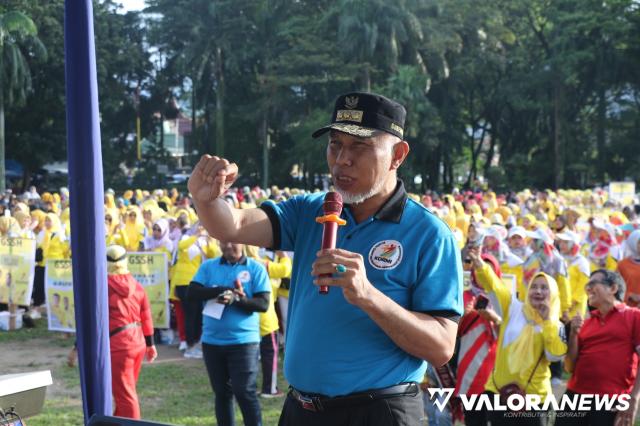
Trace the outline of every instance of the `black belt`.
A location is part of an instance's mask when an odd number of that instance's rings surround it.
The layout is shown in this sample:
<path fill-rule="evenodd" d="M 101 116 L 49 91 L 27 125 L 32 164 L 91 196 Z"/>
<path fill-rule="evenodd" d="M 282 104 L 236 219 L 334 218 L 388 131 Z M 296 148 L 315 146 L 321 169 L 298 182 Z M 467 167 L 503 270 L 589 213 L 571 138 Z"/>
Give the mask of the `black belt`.
<path fill-rule="evenodd" d="M 116 328 L 109 333 L 109 337 L 112 337 L 118 333 L 127 329 L 135 327 L 140 327 L 142 324 L 139 322 L 133 322 Z"/>
<path fill-rule="evenodd" d="M 301 404 L 302 408 L 310 411 L 319 412 L 337 408 L 359 405 L 381 399 L 407 395 L 416 396 L 419 392 L 419 387 L 417 383 L 413 382 L 411 383 L 405 383 L 388 387 L 331 398 L 323 395 L 302 393 L 292 387 L 290 388 L 289 395 Z"/>

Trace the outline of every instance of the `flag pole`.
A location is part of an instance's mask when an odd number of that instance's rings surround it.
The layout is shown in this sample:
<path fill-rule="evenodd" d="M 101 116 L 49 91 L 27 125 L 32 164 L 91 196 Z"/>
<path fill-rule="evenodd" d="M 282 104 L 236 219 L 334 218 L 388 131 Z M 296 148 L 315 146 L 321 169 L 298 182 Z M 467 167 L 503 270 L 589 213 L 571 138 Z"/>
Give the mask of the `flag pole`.
<path fill-rule="evenodd" d="M 85 425 L 93 414 L 112 415 L 111 390 L 111 370 L 108 325 L 108 307 L 104 211 L 104 197 L 96 67 L 92 0 L 65 0 L 65 19 L 64 23 L 65 57 L 67 146 L 69 173 L 72 260 L 78 357 Z"/>

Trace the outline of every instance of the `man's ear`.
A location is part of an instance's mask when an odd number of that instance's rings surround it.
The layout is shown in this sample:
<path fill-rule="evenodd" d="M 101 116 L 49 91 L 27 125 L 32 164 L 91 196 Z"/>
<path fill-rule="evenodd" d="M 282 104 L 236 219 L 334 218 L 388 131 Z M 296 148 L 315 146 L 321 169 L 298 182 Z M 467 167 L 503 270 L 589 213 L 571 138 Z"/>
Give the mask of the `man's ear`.
<path fill-rule="evenodd" d="M 613 285 L 609 286 L 611 294 L 613 294 L 615 297 L 619 290 L 619 285 L 614 283 Z"/>
<path fill-rule="evenodd" d="M 407 156 L 410 151 L 409 144 L 403 140 L 398 142 L 393 146 L 392 153 L 391 170 L 397 170 L 405 160 Z"/>

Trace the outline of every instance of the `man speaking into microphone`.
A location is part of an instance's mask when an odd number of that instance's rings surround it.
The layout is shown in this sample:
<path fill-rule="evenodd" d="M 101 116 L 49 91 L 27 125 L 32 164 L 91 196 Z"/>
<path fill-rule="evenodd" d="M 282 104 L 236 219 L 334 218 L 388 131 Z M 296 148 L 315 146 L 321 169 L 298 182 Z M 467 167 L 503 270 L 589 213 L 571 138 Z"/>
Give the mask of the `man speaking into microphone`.
<path fill-rule="evenodd" d="M 280 425 L 417 425 L 423 416 L 422 400 L 418 384 L 422 379 L 428 362 L 437 367 L 446 363 L 453 354 L 458 320 L 462 312 L 462 269 L 457 242 L 447 226 L 421 205 L 409 199 L 397 171 L 409 153 L 409 144 L 404 140 L 405 108 L 400 104 L 380 95 L 355 92 L 337 97 L 330 125 L 314 131 L 313 138 L 328 134 L 327 161 L 335 189 L 342 197 L 344 205 L 340 218 L 347 222 L 337 230 L 336 249 L 319 250 L 324 227 L 315 220 L 323 215 L 324 194 L 319 193 L 294 197 L 280 203 L 266 202 L 259 209 L 237 210 L 220 198 L 236 179 L 239 168 L 225 159 L 204 155 L 194 170 L 188 184 L 201 221 L 211 235 L 218 239 L 295 252 L 290 291 L 284 373 L 291 387 L 281 414 Z M 318 292 L 323 285 L 330 289 L 325 295 Z"/>

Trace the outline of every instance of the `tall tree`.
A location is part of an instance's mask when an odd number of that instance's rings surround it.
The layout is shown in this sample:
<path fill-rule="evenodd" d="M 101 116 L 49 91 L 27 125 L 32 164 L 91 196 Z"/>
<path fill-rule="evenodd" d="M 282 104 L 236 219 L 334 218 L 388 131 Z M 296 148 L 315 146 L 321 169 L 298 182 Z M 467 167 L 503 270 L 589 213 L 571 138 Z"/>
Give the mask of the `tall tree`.
<path fill-rule="evenodd" d="M 28 93 L 32 89 L 31 72 L 26 56 L 33 55 L 41 57 L 46 56 L 46 50 L 37 36 L 37 27 L 30 17 L 18 11 L 10 11 L 0 14 L 0 192 L 4 192 L 6 187 L 5 174 L 5 106 L 24 104 Z"/>

